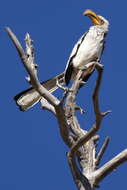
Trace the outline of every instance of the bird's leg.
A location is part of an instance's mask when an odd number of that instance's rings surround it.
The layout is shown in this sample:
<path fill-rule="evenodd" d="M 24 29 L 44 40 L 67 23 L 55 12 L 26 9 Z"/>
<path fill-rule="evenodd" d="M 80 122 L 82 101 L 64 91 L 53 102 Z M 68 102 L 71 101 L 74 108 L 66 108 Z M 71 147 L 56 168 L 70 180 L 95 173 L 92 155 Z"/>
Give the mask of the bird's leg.
<path fill-rule="evenodd" d="M 81 86 L 83 86 L 85 83 L 84 79 L 86 76 L 86 78 L 91 75 L 95 68 L 96 64 L 96 62 L 94 61 L 92 62 L 91 62 L 85 65 L 81 68 L 83 72 L 81 78 L 82 78 L 82 82 Z"/>
<path fill-rule="evenodd" d="M 71 92 L 74 91 L 70 89 L 61 85 L 58 79 L 56 82 L 56 86 L 64 91 L 64 95 L 65 94 L 69 92 Z"/>
<path fill-rule="evenodd" d="M 81 70 L 85 71 L 86 70 L 96 65 L 94 64 L 96 63 L 94 60 L 93 62 L 91 62 L 81 67 Z"/>
<path fill-rule="evenodd" d="M 104 66 L 101 64 L 100 64 L 99 60 L 97 63 L 96 61 L 95 68 L 98 70 L 102 70 Z"/>
<path fill-rule="evenodd" d="M 64 91 L 65 93 L 69 91 L 69 89 L 68 88 L 61 85 L 57 79 L 56 84 L 56 86 Z"/>

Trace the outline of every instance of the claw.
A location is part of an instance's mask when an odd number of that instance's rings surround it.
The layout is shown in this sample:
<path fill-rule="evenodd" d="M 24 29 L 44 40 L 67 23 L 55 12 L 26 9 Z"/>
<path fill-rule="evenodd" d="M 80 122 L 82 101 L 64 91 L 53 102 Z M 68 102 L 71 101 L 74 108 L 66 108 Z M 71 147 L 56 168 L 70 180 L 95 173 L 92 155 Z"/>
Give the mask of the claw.
<path fill-rule="evenodd" d="M 97 61 L 95 66 L 97 70 L 102 70 L 104 67 L 104 65 L 103 65 L 98 62 Z"/>
<path fill-rule="evenodd" d="M 87 83 L 85 81 L 81 81 L 80 84 L 83 85 Z"/>

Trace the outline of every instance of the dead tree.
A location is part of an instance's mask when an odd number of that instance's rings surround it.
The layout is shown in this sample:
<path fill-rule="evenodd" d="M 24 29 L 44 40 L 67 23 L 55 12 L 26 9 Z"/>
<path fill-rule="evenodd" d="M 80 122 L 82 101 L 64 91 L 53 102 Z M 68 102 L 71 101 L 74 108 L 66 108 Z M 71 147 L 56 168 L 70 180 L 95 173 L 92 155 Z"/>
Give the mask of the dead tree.
<path fill-rule="evenodd" d="M 99 131 L 103 117 L 107 115 L 111 111 L 102 112 L 100 111 L 99 100 L 99 92 L 102 78 L 103 70 L 103 66 L 100 64 L 96 64 L 96 70 L 98 74 L 93 94 L 93 105 L 95 116 L 95 121 L 93 125 L 89 131 L 82 129 L 75 114 L 78 108 L 82 114 L 83 110 L 77 106 L 76 101 L 76 97 L 81 85 L 84 85 L 81 77 L 83 71 L 79 71 L 75 80 L 72 85 L 69 89 L 63 87 L 58 84 L 58 86 L 64 90 L 64 94 L 62 99 L 60 100 L 43 87 L 40 83 L 37 74 L 37 67 L 34 62 L 34 58 L 32 41 L 29 34 L 27 34 L 25 39 L 26 43 L 26 52 L 22 47 L 20 43 L 17 38 L 11 30 L 10 28 L 5 28 L 8 34 L 15 46 L 17 50 L 23 64 L 25 68 L 29 75 L 29 81 L 30 83 L 42 97 L 41 103 L 43 108 L 48 110 L 53 113 L 58 121 L 60 134 L 64 143 L 68 146 L 70 151 L 67 154 L 67 158 L 68 162 L 73 178 L 78 190 L 92 190 L 99 186 L 99 182 L 101 181 L 109 174 L 121 164 L 127 160 L 127 149 L 124 150 L 116 156 L 101 167 L 99 167 L 100 162 L 103 155 L 108 145 L 109 141 L 109 137 L 106 138 L 98 154 L 96 152 L 96 143 L 99 139 L 99 136 L 95 134 Z M 27 55 L 29 51 L 29 57 Z"/>

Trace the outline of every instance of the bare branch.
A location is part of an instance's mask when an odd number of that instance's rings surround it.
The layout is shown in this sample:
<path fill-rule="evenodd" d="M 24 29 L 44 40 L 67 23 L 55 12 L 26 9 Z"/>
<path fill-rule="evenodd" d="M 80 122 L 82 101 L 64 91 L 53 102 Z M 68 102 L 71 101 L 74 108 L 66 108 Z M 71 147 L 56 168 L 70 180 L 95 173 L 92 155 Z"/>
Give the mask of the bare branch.
<path fill-rule="evenodd" d="M 108 137 L 106 137 L 104 142 L 96 158 L 96 165 L 98 166 L 99 165 L 102 158 L 104 154 L 109 143 L 110 138 Z"/>
<path fill-rule="evenodd" d="M 8 26 L 6 29 L 6 30 L 8 34 L 15 46 L 17 50 L 22 61 L 23 63 L 27 58 L 25 52 L 22 47 L 18 39 L 17 38 Z"/>
<path fill-rule="evenodd" d="M 51 111 L 57 115 L 58 121 L 60 125 L 60 133 L 65 143 L 69 146 L 73 145 L 72 144 L 72 140 L 69 135 L 68 131 L 68 127 L 65 116 L 64 110 L 60 104 L 60 101 L 41 85 L 38 79 L 35 65 L 33 62 L 33 57 L 31 43 L 32 40 L 31 40 L 29 35 L 27 33 L 26 44 L 26 55 L 20 43 L 17 38 L 11 30 L 10 28 L 6 28 L 6 30 L 8 34 L 15 46 L 23 63 L 23 64 L 27 71 L 30 77 L 30 81 L 33 87 L 37 90 L 40 95 L 46 99 L 45 104 L 46 103 L 47 100 L 50 103 L 45 105 L 45 108 L 49 109 Z M 43 103 L 45 102 L 42 99 Z M 55 107 L 55 111 L 54 109 L 53 107 Z M 51 106 L 48 105 L 52 104 L 51 105 Z"/>
<path fill-rule="evenodd" d="M 70 170 L 71 170 L 74 181 L 76 185 L 79 190 L 92 190 L 91 186 L 88 180 L 80 171 L 77 166 L 76 159 L 75 161 L 75 156 L 72 156 L 69 151 L 67 155 L 69 166 L 70 166 Z"/>
<path fill-rule="evenodd" d="M 98 169 L 96 168 L 99 164 L 104 153 L 108 145 L 109 141 L 109 137 L 106 138 L 97 156 L 96 156 L 96 142 L 99 137 L 94 135 L 100 128 L 101 123 L 104 116 L 105 116 L 112 111 L 101 112 L 99 104 L 99 92 L 102 79 L 103 71 L 103 66 L 99 63 L 93 62 L 86 65 L 83 70 L 76 71 L 75 75 L 75 79 L 70 89 L 63 87 L 64 83 L 64 72 L 56 77 L 55 76 L 55 80 L 59 79 L 58 76 L 62 79 L 62 82 L 56 80 L 56 85 L 61 89 L 65 91 L 65 93 L 61 101 L 51 94 L 39 81 L 37 74 L 37 66 L 35 63 L 34 48 L 29 34 L 27 33 L 25 38 L 26 44 L 26 52 L 22 47 L 22 46 L 17 38 L 10 28 L 5 28 L 8 34 L 15 46 L 17 50 L 23 64 L 25 68 L 29 75 L 27 79 L 30 84 L 32 84 L 33 88 L 39 93 L 42 98 L 41 100 L 42 108 L 46 109 L 55 115 L 58 121 L 60 133 L 62 138 L 65 143 L 70 149 L 67 155 L 69 166 L 72 173 L 73 178 L 78 190 L 92 190 L 97 187 L 99 182 L 103 179 L 117 167 L 124 162 L 127 161 L 127 148 L 119 154 L 100 168 Z M 76 97 L 79 90 L 81 86 L 85 84 L 83 80 L 85 76 L 90 75 L 95 68 L 99 74 L 98 75 L 93 95 L 93 104 L 95 116 L 95 122 L 89 131 L 82 130 L 76 116 L 76 109 L 80 110 L 82 114 L 84 112 L 81 108 L 77 106 L 76 101 Z"/>
<path fill-rule="evenodd" d="M 98 77 L 96 83 L 95 90 L 94 88 L 93 98 L 94 112 L 97 118 L 98 117 L 102 117 L 102 113 L 100 112 L 99 99 L 99 92 L 102 79 L 103 71 L 103 67 L 99 67 L 99 69 L 96 65 L 98 73 Z"/>
<path fill-rule="evenodd" d="M 49 111 L 55 115 L 56 117 L 56 112 L 54 106 L 51 105 L 45 98 L 41 98 L 40 102 L 41 102 L 42 109 L 45 109 Z"/>
<path fill-rule="evenodd" d="M 56 115 L 59 125 L 60 133 L 63 140 L 68 147 L 71 147 L 74 142 L 73 143 L 73 139 L 69 134 L 69 128 L 66 118 L 65 114 L 65 110 L 63 108 L 61 104 L 55 107 Z"/>
<path fill-rule="evenodd" d="M 59 105 L 60 101 L 54 96 L 45 89 L 40 83 L 37 76 L 35 69 L 33 69 L 33 68 L 29 62 L 25 53 L 20 43 L 17 38 L 11 30 L 10 28 L 6 28 L 6 30 L 8 34 L 15 46 L 18 52 L 24 66 L 30 76 L 31 82 L 31 83 L 33 86 L 38 92 L 38 93 L 48 101 L 52 104 L 51 105 L 55 106 Z"/>
<path fill-rule="evenodd" d="M 89 142 L 93 147 L 93 143 L 91 140 L 91 144 L 89 140 L 92 139 L 92 138 L 99 129 L 100 127 L 101 122 L 103 118 L 108 112 L 105 114 L 104 114 L 100 112 L 99 103 L 99 92 L 102 76 L 103 68 L 99 68 L 98 71 L 98 76 L 94 92 L 93 97 L 94 110 L 96 118 L 95 124 L 93 125 L 92 129 L 89 130 L 83 137 L 81 134 L 79 139 L 75 142 L 71 148 L 70 152 L 69 154 L 71 158 L 72 156 L 72 159 L 76 159 L 73 157 L 75 157 L 75 153 L 77 153 L 77 152 L 81 146 L 85 145 L 85 143 L 89 141 Z M 90 163 L 88 161 L 88 165 L 87 167 L 88 171 L 88 175 L 86 171 L 83 172 L 83 175 L 88 177 L 89 182 L 93 188 L 93 185 L 97 185 L 93 182 L 95 182 L 95 179 L 93 175 L 92 175 L 94 168 L 94 159 L 93 161 L 94 157 L 93 158 L 91 154 L 90 156 L 89 159 L 91 159 Z M 92 152 L 95 150 L 93 150 L 94 146 L 91 151 L 92 151 L 91 153 L 93 154 Z M 91 174 L 89 173 L 91 170 Z M 82 151 L 81 155 L 83 153 Z M 92 163 L 93 163 L 92 165 L 90 164 Z M 92 167 L 93 167 L 92 169 L 91 167 Z"/>
<path fill-rule="evenodd" d="M 92 136 L 94 136 L 97 131 L 99 130 L 101 122 L 103 118 L 106 114 L 104 114 L 100 112 L 99 103 L 99 91 L 101 83 L 103 71 L 103 69 L 101 66 L 98 70 L 98 76 L 96 84 L 93 95 L 94 113 L 95 112 L 96 119 L 95 123 L 91 129 L 82 137 L 71 147 L 71 153 L 73 154 L 83 145 L 88 141 L 90 140 Z M 110 112 L 105 112 L 108 113 Z"/>
<path fill-rule="evenodd" d="M 95 180 L 95 184 L 97 184 L 102 180 L 114 170 L 116 170 L 117 167 L 124 162 L 126 162 L 127 160 L 127 149 L 126 149 L 120 153 L 111 160 L 104 165 L 100 168 L 94 172 Z"/>
<path fill-rule="evenodd" d="M 29 33 L 26 33 L 25 39 L 26 45 L 26 50 L 27 62 L 30 62 L 28 63 L 32 66 L 31 67 L 35 73 L 36 76 L 37 74 L 37 64 L 35 64 L 35 54 L 34 56 L 35 52 L 34 51 L 33 40 L 31 40 Z M 31 81 L 31 78 L 29 76 L 27 78 L 29 83 L 30 82 L 31 83 L 30 79 Z"/>
<path fill-rule="evenodd" d="M 77 74 L 75 80 L 72 85 L 72 86 L 69 90 L 67 96 L 65 106 L 65 112 L 67 120 L 68 124 L 69 122 L 70 130 L 72 130 L 77 136 L 78 137 L 79 137 L 84 134 L 82 129 L 81 129 L 77 119 L 75 115 L 76 107 L 77 107 L 75 102 L 76 96 L 80 87 L 80 86 L 82 82 L 82 78 L 81 78 L 83 71 L 80 70 Z"/>

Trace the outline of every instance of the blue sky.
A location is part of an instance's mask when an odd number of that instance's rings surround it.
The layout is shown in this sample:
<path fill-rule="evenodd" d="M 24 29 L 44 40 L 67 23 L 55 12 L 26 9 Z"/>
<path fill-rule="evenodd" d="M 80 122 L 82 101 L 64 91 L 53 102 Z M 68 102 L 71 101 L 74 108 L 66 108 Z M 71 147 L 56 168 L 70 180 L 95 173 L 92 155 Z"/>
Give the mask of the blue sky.
<path fill-rule="evenodd" d="M 13 30 L 22 43 L 26 32 L 29 32 L 34 42 L 36 50 L 36 62 L 39 66 L 39 76 L 42 81 L 63 71 L 72 48 L 75 43 L 84 32 L 87 31 L 91 23 L 87 17 L 83 17 L 82 13 L 86 9 L 91 9 L 108 19 L 110 23 L 110 29 L 107 40 L 105 52 L 102 58 L 102 62 L 105 66 L 103 81 L 100 98 L 102 110 L 112 109 L 113 112 L 103 120 L 102 127 L 100 132 L 101 138 L 100 142 L 101 144 L 105 136 L 110 136 L 111 140 L 108 149 L 102 162 L 102 164 L 110 159 L 118 153 L 127 147 L 127 126 L 126 128 L 127 120 L 126 111 L 127 103 L 126 99 L 127 95 L 126 85 L 127 77 L 127 62 L 126 58 L 127 52 L 127 29 L 126 0 L 110 1 L 105 1 L 99 0 L 95 1 L 53 0 L 20 1 L 12 0 L 14 1 L 1 0 L 0 11 L 0 48 L 1 72 L 0 76 L 1 86 L 1 97 L 0 106 L 1 110 L 0 141 L 0 190 L 27 190 L 58 189 L 64 190 L 67 189 L 76 189 L 71 176 L 66 159 L 66 153 L 68 149 L 61 140 L 59 133 L 57 121 L 51 114 L 46 111 L 42 111 L 38 105 L 27 112 L 23 113 L 18 110 L 13 100 L 14 95 L 28 87 L 24 77 L 27 75 L 22 65 L 15 49 L 7 35 L 4 29 L 7 25 Z M 78 102 L 83 108 L 87 110 L 87 114 L 80 119 L 81 124 L 84 129 L 89 129 L 94 120 L 94 116 L 91 106 L 91 95 L 95 80 L 96 74 L 93 75 L 86 86 L 82 88 L 78 97 Z M 122 183 L 122 187 L 126 186 L 126 182 L 127 164 L 125 163 L 103 181 L 99 190 L 110 189 L 120 189 Z"/>

